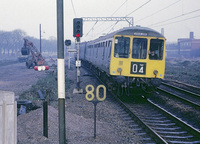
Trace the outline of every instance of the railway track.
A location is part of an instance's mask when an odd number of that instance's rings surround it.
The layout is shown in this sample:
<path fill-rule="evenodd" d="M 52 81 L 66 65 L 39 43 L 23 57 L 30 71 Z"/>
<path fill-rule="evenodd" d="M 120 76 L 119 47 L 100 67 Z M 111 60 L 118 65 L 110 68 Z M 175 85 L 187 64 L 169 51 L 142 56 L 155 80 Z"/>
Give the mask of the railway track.
<path fill-rule="evenodd" d="M 187 124 L 157 105 L 148 99 L 149 100 L 143 100 L 143 102 L 120 102 L 120 100 L 116 100 L 120 103 L 119 104 L 123 109 L 126 113 L 123 114 L 123 118 L 129 125 L 137 134 L 143 137 L 143 139 L 142 139 L 144 143 L 152 143 L 153 140 L 155 144 L 156 143 L 178 143 L 182 144 L 193 143 L 200 143 L 200 131 L 199 131 L 192 127 Z"/>
<path fill-rule="evenodd" d="M 163 80 L 163 84 L 167 84 L 180 88 L 188 91 L 193 92 L 197 94 L 200 94 L 200 87 L 188 84 L 178 81 L 170 80 Z"/>
<path fill-rule="evenodd" d="M 157 89 L 160 91 L 166 94 L 167 94 L 172 97 L 178 99 L 184 103 L 199 110 L 200 112 L 200 94 L 195 93 L 172 85 L 162 82 L 162 85 Z"/>
<path fill-rule="evenodd" d="M 120 107 L 121 107 L 121 116 L 124 121 L 128 124 L 131 129 L 137 133 L 137 135 L 141 136 L 142 138 L 143 143 L 170 143 L 189 144 L 189 143 L 193 144 L 200 143 L 200 131 L 192 127 L 185 122 L 180 119 L 172 114 L 168 112 L 156 104 L 154 103 L 149 99 L 142 99 L 135 101 L 126 101 L 124 102 L 119 99 L 115 94 L 112 94 Z"/>
<path fill-rule="evenodd" d="M 120 115 L 121 117 L 134 132 L 136 132 L 136 136 L 137 135 L 141 137 L 142 137 L 142 142 L 145 143 L 166 143 L 164 139 L 158 135 L 155 131 L 153 131 L 151 127 L 150 127 L 140 118 L 131 110 L 127 104 L 123 102 L 118 98 L 116 97 L 112 94 L 114 96 L 111 98 L 115 98 L 116 103 L 121 107 Z"/>
<path fill-rule="evenodd" d="M 126 101 L 122 102 L 116 95 L 111 92 L 110 92 L 113 96 L 115 99 L 117 103 L 121 108 L 120 116 L 134 132 L 141 137 L 142 137 L 142 143 L 160 143 L 158 144 L 167 143 L 180 143 L 178 144 L 200 143 L 200 131 L 192 127 L 175 116 L 171 114 L 148 99 L 142 99 L 141 97 L 139 101 Z M 98 77 L 96 78 L 103 83 Z"/>

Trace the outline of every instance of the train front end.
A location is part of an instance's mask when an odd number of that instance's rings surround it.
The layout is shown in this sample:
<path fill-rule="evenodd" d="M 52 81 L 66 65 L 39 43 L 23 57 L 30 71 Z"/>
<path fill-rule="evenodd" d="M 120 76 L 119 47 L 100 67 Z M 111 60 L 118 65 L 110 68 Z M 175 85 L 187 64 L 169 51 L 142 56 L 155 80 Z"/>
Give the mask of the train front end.
<path fill-rule="evenodd" d="M 159 33 L 155 31 L 148 28 L 138 27 L 131 28 L 125 29 L 115 34 L 113 39 L 111 59 L 110 62 L 110 73 L 116 80 L 118 84 L 121 88 L 126 89 L 126 93 L 129 93 L 133 88 L 138 87 L 142 88 L 145 92 L 150 92 L 154 89 L 159 86 L 162 78 L 164 78 L 165 66 L 165 38 Z"/>

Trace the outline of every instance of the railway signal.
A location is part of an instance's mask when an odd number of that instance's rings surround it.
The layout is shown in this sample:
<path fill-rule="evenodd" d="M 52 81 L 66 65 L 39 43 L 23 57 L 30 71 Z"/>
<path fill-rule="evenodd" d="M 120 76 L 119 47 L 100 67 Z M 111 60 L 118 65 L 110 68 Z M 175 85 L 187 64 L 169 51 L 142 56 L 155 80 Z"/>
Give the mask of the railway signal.
<path fill-rule="evenodd" d="M 74 18 L 73 21 L 73 36 L 77 38 L 78 38 L 82 37 L 83 31 L 83 19 L 81 18 Z"/>
<path fill-rule="evenodd" d="M 73 93 L 83 93 L 83 91 L 80 87 L 80 81 L 79 79 L 80 75 L 80 71 L 79 69 L 81 65 L 81 62 L 79 60 L 79 51 L 80 37 L 82 37 L 83 33 L 83 19 L 81 18 L 74 18 L 73 21 L 73 35 L 76 39 L 77 45 L 76 43 L 77 49 L 77 59 L 76 63 L 77 71 L 77 86 L 74 90 Z"/>

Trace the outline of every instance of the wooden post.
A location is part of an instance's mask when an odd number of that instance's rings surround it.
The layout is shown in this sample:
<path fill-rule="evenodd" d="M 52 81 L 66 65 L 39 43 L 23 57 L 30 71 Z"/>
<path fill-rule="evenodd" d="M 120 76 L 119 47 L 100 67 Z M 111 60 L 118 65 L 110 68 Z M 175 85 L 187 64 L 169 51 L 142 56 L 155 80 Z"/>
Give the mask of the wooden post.
<path fill-rule="evenodd" d="M 43 136 L 47 137 L 48 139 L 48 104 L 46 100 L 44 103 L 43 101 Z"/>

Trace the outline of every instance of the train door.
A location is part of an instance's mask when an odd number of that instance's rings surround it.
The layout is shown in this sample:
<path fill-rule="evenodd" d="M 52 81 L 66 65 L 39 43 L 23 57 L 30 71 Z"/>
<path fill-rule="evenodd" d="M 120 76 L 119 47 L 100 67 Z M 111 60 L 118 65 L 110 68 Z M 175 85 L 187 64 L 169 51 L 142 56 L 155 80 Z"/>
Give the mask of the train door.
<path fill-rule="evenodd" d="M 131 38 L 128 36 L 124 36 L 118 35 L 120 36 L 115 36 L 113 42 L 112 46 L 112 50 L 110 62 L 110 74 L 113 75 L 122 75 L 124 76 L 131 72 L 129 71 L 130 67 L 129 65 L 130 57 L 130 44 Z"/>
<path fill-rule="evenodd" d="M 144 77 L 145 74 L 146 76 L 146 72 L 147 62 L 146 60 L 147 56 L 148 40 L 147 38 L 138 37 L 134 37 L 132 43 L 132 51 L 131 55 L 130 70 L 130 76 L 143 77 Z"/>

